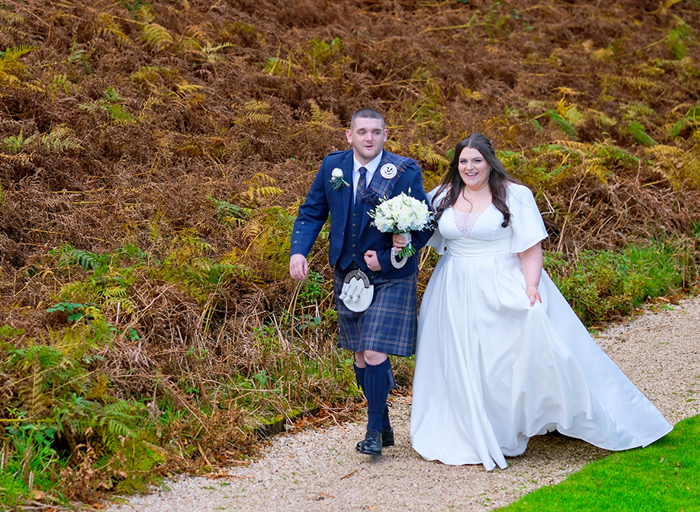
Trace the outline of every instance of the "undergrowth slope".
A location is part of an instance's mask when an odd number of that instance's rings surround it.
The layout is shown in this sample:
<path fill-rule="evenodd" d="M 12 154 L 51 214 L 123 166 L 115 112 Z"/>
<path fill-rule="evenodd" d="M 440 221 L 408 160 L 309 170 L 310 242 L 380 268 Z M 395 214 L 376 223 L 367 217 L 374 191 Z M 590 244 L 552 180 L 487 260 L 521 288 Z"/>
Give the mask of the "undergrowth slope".
<path fill-rule="evenodd" d="M 700 2 L 696 0 L 581 2 L 574 1 L 396 0 L 300 1 L 259 0 L 7 1 L 0 3 L 0 223 L 0 350 L 3 354 L 0 421 L 5 427 L 3 470 L 22 481 L 9 503 L 35 493 L 89 500 L 102 490 L 139 488 L 156 465 L 162 472 L 195 466 L 209 468 L 251 450 L 251 427 L 306 409 L 320 409 L 331 422 L 354 405 L 348 355 L 334 350 L 335 317 L 324 240 L 311 253 L 312 273 L 306 284 L 295 284 L 287 275 L 289 233 L 299 206 L 325 153 L 347 147 L 343 132 L 354 109 L 371 105 L 385 114 L 391 133 L 387 148 L 421 161 L 427 189 L 437 184 L 457 140 L 476 130 L 488 135 L 511 172 L 534 190 L 548 229 L 548 268 L 587 323 L 598 323 L 633 308 L 645 297 L 688 290 L 697 275 L 696 242 L 700 215 Z M 411 361 L 398 362 L 400 383 L 410 385 Z M 426 282 L 435 259 L 426 254 L 420 281 Z"/>

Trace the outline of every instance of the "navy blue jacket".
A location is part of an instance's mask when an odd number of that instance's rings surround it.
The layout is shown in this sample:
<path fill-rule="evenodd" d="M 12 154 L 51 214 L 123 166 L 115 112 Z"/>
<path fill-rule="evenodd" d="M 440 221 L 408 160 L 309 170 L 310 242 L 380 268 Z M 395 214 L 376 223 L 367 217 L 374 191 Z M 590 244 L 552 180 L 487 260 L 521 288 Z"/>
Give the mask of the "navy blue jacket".
<path fill-rule="evenodd" d="M 353 154 L 352 150 L 334 152 L 325 157 L 303 204 L 299 208 L 299 212 L 293 228 L 291 243 L 291 255 L 300 254 L 307 256 L 330 212 L 330 236 L 329 261 L 332 267 L 339 260 L 342 250 L 353 198 Z M 420 251 L 432 234 L 432 228 L 412 233 L 412 244 L 416 249 L 416 254 L 400 269 L 394 268 L 390 260 L 390 252 L 393 242 L 391 233 L 382 233 L 374 226 L 370 224 L 372 220 L 368 213 L 375 205 L 365 205 L 360 236 L 360 253 L 370 250 L 375 250 L 382 269 L 381 275 L 388 278 L 409 276 L 417 271 Z M 414 160 L 383 151 L 381 161 L 372 179 L 371 185 L 373 189 L 392 189 L 387 198 L 404 193 L 429 204 L 422 183 L 422 173 L 418 163 Z M 349 185 L 336 190 L 331 183 L 331 173 L 336 167 L 343 170 L 345 180 Z M 380 170 L 387 162 L 395 165 L 398 170 L 396 177 L 387 181 L 381 175 Z M 362 260 L 361 268 L 365 273 L 368 269 Z"/>

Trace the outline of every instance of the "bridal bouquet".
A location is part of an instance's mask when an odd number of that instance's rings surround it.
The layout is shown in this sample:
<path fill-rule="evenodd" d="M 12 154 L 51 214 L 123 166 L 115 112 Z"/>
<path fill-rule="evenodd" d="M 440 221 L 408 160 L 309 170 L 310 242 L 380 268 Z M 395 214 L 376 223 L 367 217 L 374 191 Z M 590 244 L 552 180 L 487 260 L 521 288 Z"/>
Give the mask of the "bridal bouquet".
<path fill-rule="evenodd" d="M 409 240 L 409 244 L 398 253 L 398 258 L 408 258 L 417 252 L 410 242 L 410 232 L 422 230 L 430 226 L 434 217 L 433 213 L 425 202 L 416 199 L 402 192 L 402 193 L 392 198 L 381 201 L 374 210 L 369 213 L 370 217 L 374 219 L 372 223 L 380 232 L 400 234 Z"/>

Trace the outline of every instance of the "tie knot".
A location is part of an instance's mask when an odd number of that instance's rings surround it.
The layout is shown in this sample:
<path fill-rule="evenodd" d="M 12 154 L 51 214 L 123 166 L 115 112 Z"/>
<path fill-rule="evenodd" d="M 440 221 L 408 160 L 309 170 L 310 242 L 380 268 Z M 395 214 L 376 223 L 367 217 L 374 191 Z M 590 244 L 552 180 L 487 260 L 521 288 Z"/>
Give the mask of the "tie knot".
<path fill-rule="evenodd" d="M 363 178 L 367 177 L 366 176 L 367 169 L 363 166 L 364 167 L 360 167 L 359 170 L 360 176 Z"/>

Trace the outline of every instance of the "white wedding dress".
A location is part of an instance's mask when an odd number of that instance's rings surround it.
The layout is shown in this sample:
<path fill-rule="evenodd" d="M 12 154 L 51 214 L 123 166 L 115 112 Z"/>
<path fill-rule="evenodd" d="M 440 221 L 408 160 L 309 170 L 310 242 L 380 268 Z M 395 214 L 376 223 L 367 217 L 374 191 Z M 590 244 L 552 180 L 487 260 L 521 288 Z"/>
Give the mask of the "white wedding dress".
<path fill-rule="evenodd" d="M 512 215 L 509 227 L 502 228 L 503 215 L 492 205 L 479 216 L 467 237 L 458 229 L 453 208 L 445 209 L 430 244 L 441 254 L 423 297 L 420 312 L 411 419 L 411 440 L 414 449 L 424 458 L 455 465 L 482 464 L 488 470 L 507 467 L 505 457 L 523 454 L 530 437 L 554 430 L 609 450 L 623 450 L 650 444 L 670 431 L 672 426 L 597 345 L 549 277 L 543 271 L 539 287 L 542 302 L 530 307 L 518 254 L 548 236 L 531 190 L 512 183 L 507 190 L 507 204 Z"/>

